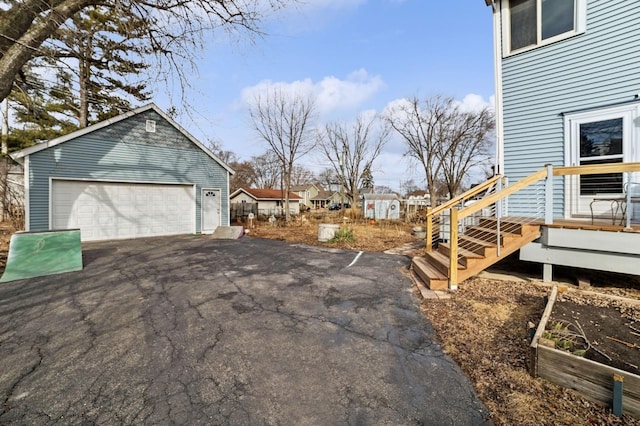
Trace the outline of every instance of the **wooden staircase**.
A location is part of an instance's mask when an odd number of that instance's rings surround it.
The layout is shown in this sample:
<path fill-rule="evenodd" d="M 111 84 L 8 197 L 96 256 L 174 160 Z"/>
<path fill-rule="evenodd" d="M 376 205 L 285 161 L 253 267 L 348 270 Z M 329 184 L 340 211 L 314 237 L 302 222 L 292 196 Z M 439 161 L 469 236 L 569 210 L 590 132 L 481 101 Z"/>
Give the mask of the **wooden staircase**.
<path fill-rule="evenodd" d="M 517 220 L 511 220 L 507 217 L 500 220 L 500 249 L 498 254 L 497 222 L 495 218 L 481 218 L 478 225 L 468 227 L 458 238 L 458 247 L 457 278 L 459 282 L 475 275 L 492 265 L 504 257 L 512 253 L 536 239 L 540 236 L 540 225 L 536 223 L 523 223 Z M 412 267 L 415 273 L 433 290 L 446 290 L 449 286 L 449 276 L 450 260 L 449 255 L 451 247 L 449 243 L 439 243 L 437 248 L 427 252 L 424 257 L 417 257 L 412 260 Z"/>

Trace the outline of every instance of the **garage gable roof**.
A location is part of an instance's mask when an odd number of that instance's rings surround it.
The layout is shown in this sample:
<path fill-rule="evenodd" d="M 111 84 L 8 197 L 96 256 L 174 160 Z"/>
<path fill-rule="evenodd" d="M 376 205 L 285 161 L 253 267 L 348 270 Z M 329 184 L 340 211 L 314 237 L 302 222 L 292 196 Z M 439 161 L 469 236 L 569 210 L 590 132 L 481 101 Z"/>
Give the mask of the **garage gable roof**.
<path fill-rule="evenodd" d="M 279 189 L 270 189 L 240 188 L 232 193 L 229 198 L 233 198 L 242 192 L 257 200 L 279 200 L 283 199 L 284 191 Z M 298 195 L 289 191 L 289 200 L 301 200 L 302 198 Z"/>
<path fill-rule="evenodd" d="M 10 155 L 14 160 L 18 160 L 32 154 L 55 146 L 106 127 L 113 124 L 135 116 L 149 110 L 153 110 L 174 127 L 188 139 L 231 174 L 235 174 L 234 170 L 229 167 L 226 163 L 219 158 L 203 145 L 193 136 L 158 107 L 155 104 L 151 103 L 115 117 L 103 121 L 60 137 L 11 153 Z"/>

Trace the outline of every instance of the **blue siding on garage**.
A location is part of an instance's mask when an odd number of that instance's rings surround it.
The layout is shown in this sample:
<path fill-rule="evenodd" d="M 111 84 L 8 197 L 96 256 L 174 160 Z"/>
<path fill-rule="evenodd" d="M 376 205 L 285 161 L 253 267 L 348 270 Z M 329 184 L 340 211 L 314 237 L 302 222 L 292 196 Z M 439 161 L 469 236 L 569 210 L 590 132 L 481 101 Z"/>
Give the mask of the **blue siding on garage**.
<path fill-rule="evenodd" d="M 49 177 L 55 177 L 110 181 L 173 183 L 188 183 L 196 185 L 196 233 L 201 231 L 201 188 L 216 188 L 221 190 L 222 202 L 221 225 L 229 225 L 228 186 L 228 171 L 153 109 L 149 109 L 138 114 L 29 155 L 29 175 L 30 231 L 49 229 Z M 156 120 L 156 133 L 150 133 L 145 130 L 146 120 Z"/>
<path fill-rule="evenodd" d="M 634 94 L 640 93 L 640 8 L 637 1 L 619 0 L 588 0 L 586 30 L 583 34 L 526 52 L 502 58 L 503 85 L 504 137 L 504 153 L 505 173 L 512 183 L 542 168 L 548 163 L 555 165 L 565 165 L 565 149 L 563 113 L 590 108 L 598 108 L 634 100 Z M 509 203 L 509 215 L 526 215 L 531 194 L 525 192 L 511 197 Z M 563 200 L 564 190 L 560 180 L 554 195 L 554 216 L 562 216 L 564 207 Z"/>

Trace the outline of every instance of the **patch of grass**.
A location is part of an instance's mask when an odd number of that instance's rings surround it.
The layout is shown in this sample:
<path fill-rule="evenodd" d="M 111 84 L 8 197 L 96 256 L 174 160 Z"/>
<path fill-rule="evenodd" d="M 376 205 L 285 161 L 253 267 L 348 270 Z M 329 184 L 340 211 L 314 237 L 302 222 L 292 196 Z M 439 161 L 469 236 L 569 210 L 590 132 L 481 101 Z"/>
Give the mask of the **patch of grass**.
<path fill-rule="evenodd" d="M 337 230 L 333 237 L 329 242 L 332 243 L 351 243 L 355 242 L 355 237 L 354 233 L 352 229 L 348 227 L 344 227 Z"/>

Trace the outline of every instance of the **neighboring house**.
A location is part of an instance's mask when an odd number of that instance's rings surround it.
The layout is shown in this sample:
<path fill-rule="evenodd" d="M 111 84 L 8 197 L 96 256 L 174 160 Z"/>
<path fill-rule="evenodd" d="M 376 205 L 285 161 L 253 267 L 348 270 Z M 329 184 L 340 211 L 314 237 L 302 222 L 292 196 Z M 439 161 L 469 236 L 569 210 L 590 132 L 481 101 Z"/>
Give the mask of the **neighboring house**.
<path fill-rule="evenodd" d="M 24 169 L 18 164 L 14 163 L 8 159 L 0 164 L 0 220 L 5 221 L 14 220 L 19 222 L 21 220 L 24 208 Z"/>
<path fill-rule="evenodd" d="M 407 195 L 405 199 L 407 206 L 415 206 L 419 208 L 426 207 L 430 205 L 430 195 L 427 191 L 421 190 L 416 190 L 418 191 L 413 191 Z"/>
<path fill-rule="evenodd" d="M 362 204 L 363 214 L 365 218 L 374 219 L 400 219 L 400 200 L 396 194 L 386 194 L 366 193 L 362 195 Z"/>
<path fill-rule="evenodd" d="M 315 184 L 307 184 L 305 185 L 297 185 L 291 187 L 291 192 L 295 193 L 302 199 L 301 204 L 302 204 L 308 207 L 312 207 L 312 199 L 318 196 L 318 195 L 322 189 Z"/>
<path fill-rule="evenodd" d="M 83 241 L 213 232 L 218 225 L 229 225 L 229 178 L 234 171 L 218 158 L 156 106 L 152 104 L 74 132 L 62 137 L 12 153 L 11 157 L 23 165 L 25 188 L 25 227 L 27 231 L 80 228 Z"/>
<path fill-rule="evenodd" d="M 311 199 L 312 205 L 314 209 L 327 208 L 333 204 L 337 204 L 341 203 L 343 199 L 346 200 L 346 196 L 341 195 L 340 193 L 335 191 L 321 190 L 316 196 Z"/>
<path fill-rule="evenodd" d="M 266 189 L 244 188 L 240 188 L 231 194 L 230 198 L 231 204 L 240 203 L 256 203 L 258 213 L 265 215 L 283 215 L 285 200 L 284 202 L 285 191 L 278 189 Z M 289 204 L 290 214 L 300 214 L 300 205 L 302 198 L 293 192 L 289 192 Z"/>

